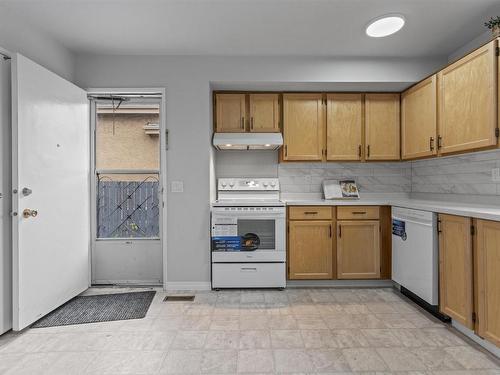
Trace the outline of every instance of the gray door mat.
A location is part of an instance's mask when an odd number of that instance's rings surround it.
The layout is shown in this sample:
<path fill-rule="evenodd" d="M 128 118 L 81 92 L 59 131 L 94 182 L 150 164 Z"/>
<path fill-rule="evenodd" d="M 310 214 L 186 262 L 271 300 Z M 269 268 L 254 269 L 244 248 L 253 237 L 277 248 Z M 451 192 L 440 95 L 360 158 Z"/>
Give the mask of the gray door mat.
<path fill-rule="evenodd" d="M 155 295 L 156 291 L 145 291 L 141 292 L 137 292 L 110 294 L 103 294 L 87 296 L 78 296 L 74 298 L 34 323 L 31 327 L 36 328 L 70 325 L 121 320 L 137 319 L 144 318 Z"/>

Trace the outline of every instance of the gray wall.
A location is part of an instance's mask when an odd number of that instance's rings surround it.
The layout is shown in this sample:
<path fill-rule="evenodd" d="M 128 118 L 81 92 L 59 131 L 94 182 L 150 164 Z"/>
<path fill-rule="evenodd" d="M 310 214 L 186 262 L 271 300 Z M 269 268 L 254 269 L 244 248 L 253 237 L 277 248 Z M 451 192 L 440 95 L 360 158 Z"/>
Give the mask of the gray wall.
<path fill-rule="evenodd" d="M 59 75 L 71 81 L 74 79 L 75 59 L 75 55 L 66 48 L 58 43 L 44 32 L 25 22 L 20 15 L 14 13 L 4 5 L 0 4 L 0 46 L 6 49 L 12 53 L 20 53 Z"/>
<path fill-rule="evenodd" d="M 395 82 L 414 82 L 446 63 L 441 59 L 433 60 L 405 59 L 360 59 L 356 60 L 325 58 L 261 57 L 217 57 L 133 56 L 98 56 L 86 55 L 77 57 L 76 80 L 81 87 L 166 87 L 167 107 L 166 120 L 170 133 L 170 145 L 167 155 L 167 181 L 184 180 L 184 193 L 167 193 L 167 282 L 208 282 L 210 278 L 209 231 L 209 204 L 214 197 L 214 160 L 216 156 L 211 146 L 211 84 L 216 81 L 218 85 L 234 82 L 244 82 L 254 87 L 263 82 L 293 83 L 299 85 L 304 82 L 323 84 L 353 82 L 358 89 L 376 83 L 380 86 L 391 85 Z"/>

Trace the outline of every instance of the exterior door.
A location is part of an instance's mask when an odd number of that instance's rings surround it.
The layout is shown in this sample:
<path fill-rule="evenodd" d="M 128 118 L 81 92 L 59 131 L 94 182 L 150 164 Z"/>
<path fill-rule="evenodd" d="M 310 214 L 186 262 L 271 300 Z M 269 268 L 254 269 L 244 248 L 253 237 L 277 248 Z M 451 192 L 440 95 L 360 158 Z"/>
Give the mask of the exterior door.
<path fill-rule="evenodd" d="M 216 94 L 215 101 L 216 99 L 216 132 L 245 132 L 246 127 L 245 122 L 246 105 L 245 94 Z"/>
<path fill-rule="evenodd" d="M 327 94 L 327 160 L 339 160 L 360 161 L 362 158 L 362 139 L 363 117 L 363 98 L 362 94 Z"/>
<path fill-rule="evenodd" d="M 10 213 L 11 199 L 10 195 L 11 187 L 11 115 L 11 89 L 10 69 L 11 61 L 6 59 L 0 54 L 0 165 L 0 174 L 1 178 L 0 187 L 0 335 L 8 330 L 12 327 L 12 285 L 11 281 L 12 273 L 11 238 Z"/>
<path fill-rule="evenodd" d="M 444 69 L 438 74 L 439 100 L 439 124 L 440 147 L 439 152 L 443 154 L 492 146 L 496 145 L 497 139 L 494 132 L 497 127 L 497 57 L 495 51 L 497 44 L 496 40 L 484 46 Z"/>
<path fill-rule="evenodd" d="M 477 220 L 477 236 L 476 240 L 477 248 L 477 292 L 478 334 L 496 345 L 500 347 L 500 222 L 496 222 L 483 220 Z"/>
<path fill-rule="evenodd" d="M 440 287 L 440 311 L 449 316 L 468 328 L 473 329 L 473 322 L 472 318 L 473 308 L 473 259 L 472 248 L 471 227 L 472 223 L 470 218 L 458 216 L 439 214 L 439 265 Z"/>
<path fill-rule="evenodd" d="M 380 278 L 380 225 L 378 220 L 359 220 L 357 221 L 338 221 L 337 250 L 337 277 L 340 279 L 371 279 Z"/>
<path fill-rule="evenodd" d="M 291 161 L 322 161 L 324 153 L 324 110 L 322 102 L 322 94 L 283 94 L 284 109 L 283 113 L 284 121 L 284 136 L 283 159 Z"/>
<path fill-rule="evenodd" d="M 280 120 L 279 101 L 279 94 L 249 94 L 250 120 L 250 132 L 280 132 L 280 128 L 279 124 Z"/>
<path fill-rule="evenodd" d="M 92 100 L 91 113 L 95 130 L 94 149 L 94 167 L 93 200 L 94 214 L 91 279 L 93 284 L 161 285 L 163 278 L 163 258 L 161 242 L 161 214 L 163 205 L 160 166 L 160 133 L 161 99 L 156 95 L 128 95 L 110 94 L 110 99 L 97 98 Z"/>
<path fill-rule="evenodd" d="M 399 94 L 392 94 L 365 94 L 365 137 L 366 151 L 365 160 L 400 160 L 400 98 Z"/>
<path fill-rule="evenodd" d="M 19 331 L 88 288 L 89 284 L 89 256 L 90 234 L 89 200 L 90 194 L 89 181 L 90 161 L 89 106 L 86 92 L 21 55 L 14 55 L 12 63 L 13 118 L 12 125 L 12 166 L 13 212 L 18 213 L 13 218 L 13 329 Z"/>
<path fill-rule="evenodd" d="M 332 246 L 333 226 L 332 221 L 311 221 L 289 221 L 290 230 L 289 239 L 289 265 L 290 269 L 289 274 L 290 279 L 332 279 Z"/>
<path fill-rule="evenodd" d="M 406 91 L 402 95 L 401 105 L 402 159 L 408 159 L 417 158 L 435 155 L 437 154 L 437 77 L 434 75 Z"/>

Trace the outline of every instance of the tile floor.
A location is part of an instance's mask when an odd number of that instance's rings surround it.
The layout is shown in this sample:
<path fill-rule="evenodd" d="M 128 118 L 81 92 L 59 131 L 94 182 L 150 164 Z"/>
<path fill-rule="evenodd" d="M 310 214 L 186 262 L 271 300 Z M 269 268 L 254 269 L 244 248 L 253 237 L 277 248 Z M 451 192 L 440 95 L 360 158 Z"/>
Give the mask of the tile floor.
<path fill-rule="evenodd" d="M 392 289 L 292 289 L 281 291 L 240 291 L 196 292 L 195 302 L 162 302 L 166 293 L 159 290 L 145 319 L 26 330 L 19 334 L 8 333 L 0 337 L 0 374 L 65 374 L 279 374 L 353 374 L 464 374 L 500 374 L 500 364 L 495 358 L 482 352 L 477 346 L 422 311 Z M 102 293 L 110 290 L 94 289 L 89 293 Z"/>

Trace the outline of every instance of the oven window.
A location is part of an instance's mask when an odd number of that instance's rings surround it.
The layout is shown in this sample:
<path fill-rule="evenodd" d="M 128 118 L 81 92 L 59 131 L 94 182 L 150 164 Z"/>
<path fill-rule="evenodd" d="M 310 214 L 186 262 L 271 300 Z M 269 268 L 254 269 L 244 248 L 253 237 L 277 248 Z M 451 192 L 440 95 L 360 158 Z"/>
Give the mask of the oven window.
<path fill-rule="evenodd" d="M 245 247 L 249 250 L 273 250 L 276 248 L 275 241 L 276 236 L 275 231 L 275 220 L 262 220 L 242 219 L 238 219 L 238 236 L 242 237 L 242 247 Z"/>

